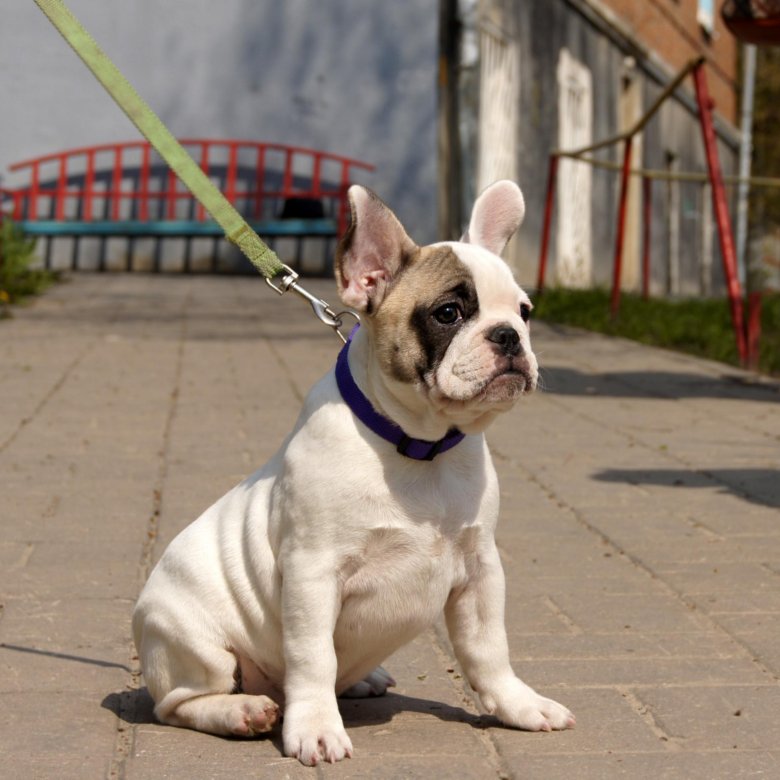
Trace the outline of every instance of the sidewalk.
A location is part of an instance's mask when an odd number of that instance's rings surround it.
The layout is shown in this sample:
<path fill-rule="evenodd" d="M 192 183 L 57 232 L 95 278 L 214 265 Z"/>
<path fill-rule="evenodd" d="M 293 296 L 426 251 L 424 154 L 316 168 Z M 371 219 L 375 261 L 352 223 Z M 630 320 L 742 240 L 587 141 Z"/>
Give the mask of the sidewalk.
<path fill-rule="evenodd" d="M 279 736 L 253 741 L 229 740 L 154 724 L 128 631 L 132 605 L 150 566 L 178 531 L 273 452 L 295 419 L 302 396 L 335 359 L 338 343 L 299 300 L 279 299 L 257 279 L 81 274 L 0 324 L 0 475 L 0 754 L 1 778 L 314 778 L 697 778 L 780 777 L 780 386 L 752 383 L 736 370 L 635 344 L 533 323 L 534 344 L 547 386 L 495 426 L 490 436 L 503 491 L 499 541 L 507 576 L 507 621 L 514 666 L 527 682 L 573 709 L 579 723 L 574 731 L 538 735 L 505 729 L 478 712 L 441 629 L 429 631 L 386 663 L 399 686 L 383 699 L 343 702 L 342 711 L 356 751 L 353 760 L 310 770 L 282 756 Z M 311 286 L 335 304 L 332 284 L 315 282 Z"/>

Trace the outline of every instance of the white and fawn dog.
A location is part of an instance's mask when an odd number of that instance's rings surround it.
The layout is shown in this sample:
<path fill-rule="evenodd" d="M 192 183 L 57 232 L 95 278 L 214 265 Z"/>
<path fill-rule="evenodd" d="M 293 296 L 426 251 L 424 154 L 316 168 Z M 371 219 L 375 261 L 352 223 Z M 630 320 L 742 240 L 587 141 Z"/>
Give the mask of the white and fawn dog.
<path fill-rule="evenodd" d="M 529 341 L 530 302 L 499 255 L 525 214 L 522 194 L 515 184 L 502 180 L 484 191 L 474 206 L 468 231 L 460 241 L 417 247 L 390 209 L 364 187 L 349 188 L 352 223 L 337 252 L 336 275 L 341 301 L 362 314 L 362 324 L 338 360 L 342 369 L 329 372 L 309 393 L 295 427 L 271 461 L 220 499 L 168 546 L 141 593 L 133 618 L 134 637 L 159 721 L 221 735 L 253 736 L 270 730 L 283 711 L 283 750 L 308 766 L 353 755 L 339 712 L 336 697 L 381 695 L 395 682 L 379 663 L 444 615 L 457 660 L 485 709 L 507 725 L 529 730 L 563 729 L 575 725 L 567 708 L 534 692 L 511 669 L 504 623 L 505 579 L 494 539 L 499 503 L 497 479 L 483 433 L 489 423 L 537 385 L 537 363 Z"/>

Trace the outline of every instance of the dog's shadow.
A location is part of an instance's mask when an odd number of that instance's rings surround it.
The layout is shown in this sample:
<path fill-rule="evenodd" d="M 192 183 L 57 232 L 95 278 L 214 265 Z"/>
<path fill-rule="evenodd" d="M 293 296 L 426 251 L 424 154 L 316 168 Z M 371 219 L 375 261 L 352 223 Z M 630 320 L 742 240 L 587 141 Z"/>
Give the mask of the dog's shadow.
<path fill-rule="evenodd" d="M 443 721 L 464 723 L 480 730 L 501 725 L 495 717 L 484 715 L 476 715 L 459 707 L 432 700 L 414 697 L 398 693 L 389 692 L 384 695 L 362 699 L 338 699 L 339 705 L 345 727 L 349 729 L 388 723 L 401 713 L 415 713 L 433 716 Z M 110 693 L 102 701 L 102 707 L 114 713 L 120 720 L 129 725 L 159 724 L 153 713 L 154 703 L 146 687 Z M 283 755 L 281 731 L 277 726 L 267 737 Z"/>

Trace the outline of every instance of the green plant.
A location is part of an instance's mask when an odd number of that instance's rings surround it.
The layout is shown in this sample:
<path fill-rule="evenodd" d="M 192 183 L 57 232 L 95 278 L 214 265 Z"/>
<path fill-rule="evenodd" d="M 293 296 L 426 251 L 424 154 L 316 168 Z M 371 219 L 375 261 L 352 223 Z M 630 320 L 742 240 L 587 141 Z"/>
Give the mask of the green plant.
<path fill-rule="evenodd" d="M 727 302 L 723 299 L 682 299 L 678 300 L 644 299 L 640 295 L 623 294 L 619 314 L 614 320 L 610 316 L 610 292 L 605 290 L 576 290 L 552 288 L 545 291 L 535 302 L 534 316 L 549 322 L 570 325 L 606 334 L 624 337 L 647 344 L 668 348 L 736 365 L 739 361 Z M 765 293 L 762 307 L 762 330 L 759 365 L 759 370 L 771 374 L 780 374 L 780 294 Z"/>
<path fill-rule="evenodd" d="M 7 217 L 0 217 L 0 302 L 7 308 L 8 304 L 18 302 L 25 297 L 39 293 L 53 282 L 55 277 L 51 272 L 30 267 L 35 258 L 35 239 L 28 238 L 17 224 Z"/>

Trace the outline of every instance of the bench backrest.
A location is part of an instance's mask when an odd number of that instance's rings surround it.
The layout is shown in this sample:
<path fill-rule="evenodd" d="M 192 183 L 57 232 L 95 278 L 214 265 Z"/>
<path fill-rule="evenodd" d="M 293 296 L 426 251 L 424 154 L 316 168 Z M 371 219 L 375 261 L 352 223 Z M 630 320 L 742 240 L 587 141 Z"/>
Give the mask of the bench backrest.
<path fill-rule="evenodd" d="M 16 220 L 151 221 L 186 220 L 202 222 L 210 218 L 146 141 L 132 141 L 67 150 L 23 161 L 10 166 L 10 170 L 27 172 L 27 185 L 0 191 L 0 196 L 11 203 L 10 215 Z M 240 140 L 180 139 L 181 143 L 236 208 L 249 220 L 265 220 L 283 218 L 291 212 L 315 211 L 336 221 L 341 234 L 349 223 L 346 190 L 351 182 L 354 169 L 372 171 L 374 167 L 364 162 L 316 150 L 279 144 Z"/>

